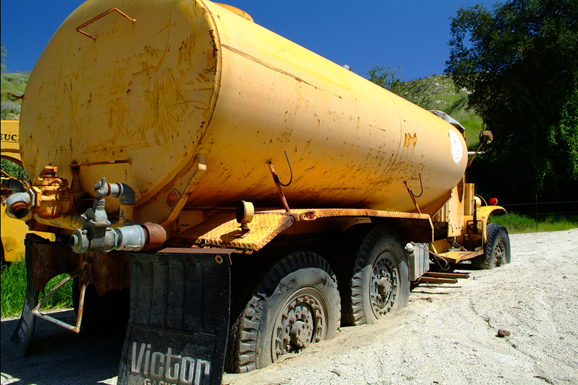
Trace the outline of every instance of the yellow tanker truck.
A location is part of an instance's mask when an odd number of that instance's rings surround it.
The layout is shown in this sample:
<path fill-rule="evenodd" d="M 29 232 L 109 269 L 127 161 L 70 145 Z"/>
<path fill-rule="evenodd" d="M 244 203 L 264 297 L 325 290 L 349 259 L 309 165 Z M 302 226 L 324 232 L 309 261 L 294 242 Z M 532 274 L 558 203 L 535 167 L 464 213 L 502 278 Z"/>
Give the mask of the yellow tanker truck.
<path fill-rule="evenodd" d="M 130 287 L 130 312 L 118 384 L 157 382 L 219 384 L 224 370 L 239 372 L 266 367 L 283 355 L 333 337 L 341 324 L 356 325 L 369 323 L 407 305 L 411 284 L 447 280 L 450 274 L 429 274 L 430 258 L 446 265 L 470 259 L 475 267 L 492 268 L 510 261 L 509 239 L 506 229 L 486 222 L 490 214 L 502 207 L 481 205 L 472 185 L 463 180 L 468 158 L 463 126 L 443 113 L 424 110 L 353 73 L 259 26 L 242 10 L 204 0 L 122 1 L 88 0 L 72 13 L 54 34 L 32 72 L 23 100 L 20 141 L 22 162 L 33 183 L 28 190 L 12 194 L 7 201 L 8 214 L 26 222 L 31 230 L 51 231 L 58 238 L 51 243 L 29 235 L 26 240 L 26 262 L 30 278 L 23 314 L 13 339 L 23 354 L 30 344 L 36 318 L 42 318 L 78 332 L 84 318 L 104 316 L 108 309 L 98 299 Z M 37 294 L 49 279 L 62 272 L 75 279 L 77 322 L 71 326 L 41 313 Z"/>

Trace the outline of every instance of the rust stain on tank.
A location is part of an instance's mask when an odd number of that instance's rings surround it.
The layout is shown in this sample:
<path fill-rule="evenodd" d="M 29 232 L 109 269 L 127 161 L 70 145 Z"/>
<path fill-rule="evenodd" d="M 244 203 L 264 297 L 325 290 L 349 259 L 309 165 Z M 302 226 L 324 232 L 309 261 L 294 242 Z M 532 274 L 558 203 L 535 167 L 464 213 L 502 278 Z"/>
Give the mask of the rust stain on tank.
<path fill-rule="evenodd" d="M 405 133 L 405 140 L 404 145 L 405 147 L 409 147 L 413 144 L 414 148 L 417 142 L 417 133 L 414 133 L 413 137 L 410 133 Z"/>

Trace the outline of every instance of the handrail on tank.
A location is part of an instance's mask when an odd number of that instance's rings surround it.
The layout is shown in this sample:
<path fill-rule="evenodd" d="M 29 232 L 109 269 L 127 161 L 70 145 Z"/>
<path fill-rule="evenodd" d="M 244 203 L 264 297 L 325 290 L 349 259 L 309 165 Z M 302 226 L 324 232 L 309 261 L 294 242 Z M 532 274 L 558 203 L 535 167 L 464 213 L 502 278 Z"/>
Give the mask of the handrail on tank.
<path fill-rule="evenodd" d="M 114 11 L 118 12 L 119 14 L 128 19 L 134 24 L 136 21 L 136 19 L 134 19 L 124 13 L 117 8 L 112 8 L 108 10 L 88 21 L 76 28 L 76 31 L 96 41 L 96 37 L 93 36 L 81 30 L 83 28 Z"/>

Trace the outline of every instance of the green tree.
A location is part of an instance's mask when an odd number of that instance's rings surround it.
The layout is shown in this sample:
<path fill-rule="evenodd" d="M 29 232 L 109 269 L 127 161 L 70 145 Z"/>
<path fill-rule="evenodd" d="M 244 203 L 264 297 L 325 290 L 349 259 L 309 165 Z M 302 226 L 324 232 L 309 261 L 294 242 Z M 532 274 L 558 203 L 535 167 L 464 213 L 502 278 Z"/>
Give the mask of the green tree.
<path fill-rule="evenodd" d="M 1 57 L 1 73 L 4 73 L 6 69 L 6 67 L 4 63 L 6 55 L 6 50 L 4 45 L 1 45 L 1 49 L 0 53 Z"/>
<path fill-rule="evenodd" d="M 566 199 L 570 196 L 576 197 L 578 189 L 578 0 L 510 0 L 496 5 L 491 10 L 479 5 L 457 11 L 457 16 L 451 19 L 450 57 L 445 72 L 450 74 L 458 88 L 465 88 L 470 91 L 469 104 L 482 117 L 485 127 L 495 133 L 495 141 L 486 149 L 487 153 L 472 171 L 476 180 L 484 188 L 510 200 L 533 200 L 536 194 L 543 199 Z"/>
<path fill-rule="evenodd" d="M 397 69 L 378 65 L 368 70 L 367 75 L 370 81 L 426 109 L 432 109 L 433 104 L 432 97 L 433 92 L 429 83 L 417 81 L 405 81 L 399 74 L 402 69 L 398 67 Z"/>

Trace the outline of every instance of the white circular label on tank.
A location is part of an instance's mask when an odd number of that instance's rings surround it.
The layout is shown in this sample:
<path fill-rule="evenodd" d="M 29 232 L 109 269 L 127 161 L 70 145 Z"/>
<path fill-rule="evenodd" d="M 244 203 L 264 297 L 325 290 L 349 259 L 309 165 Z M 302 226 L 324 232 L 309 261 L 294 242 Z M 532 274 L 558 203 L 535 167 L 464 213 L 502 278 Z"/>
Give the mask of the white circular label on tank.
<path fill-rule="evenodd" d="M 449 131 L 449 135 L 451 147 L 451 151 L 453 159 L 455 163 L 459 163 L 461 161 L 463 154 L 463 150 L 462 143 L 459 137 L 454 131 L 450 129 Z"/>

